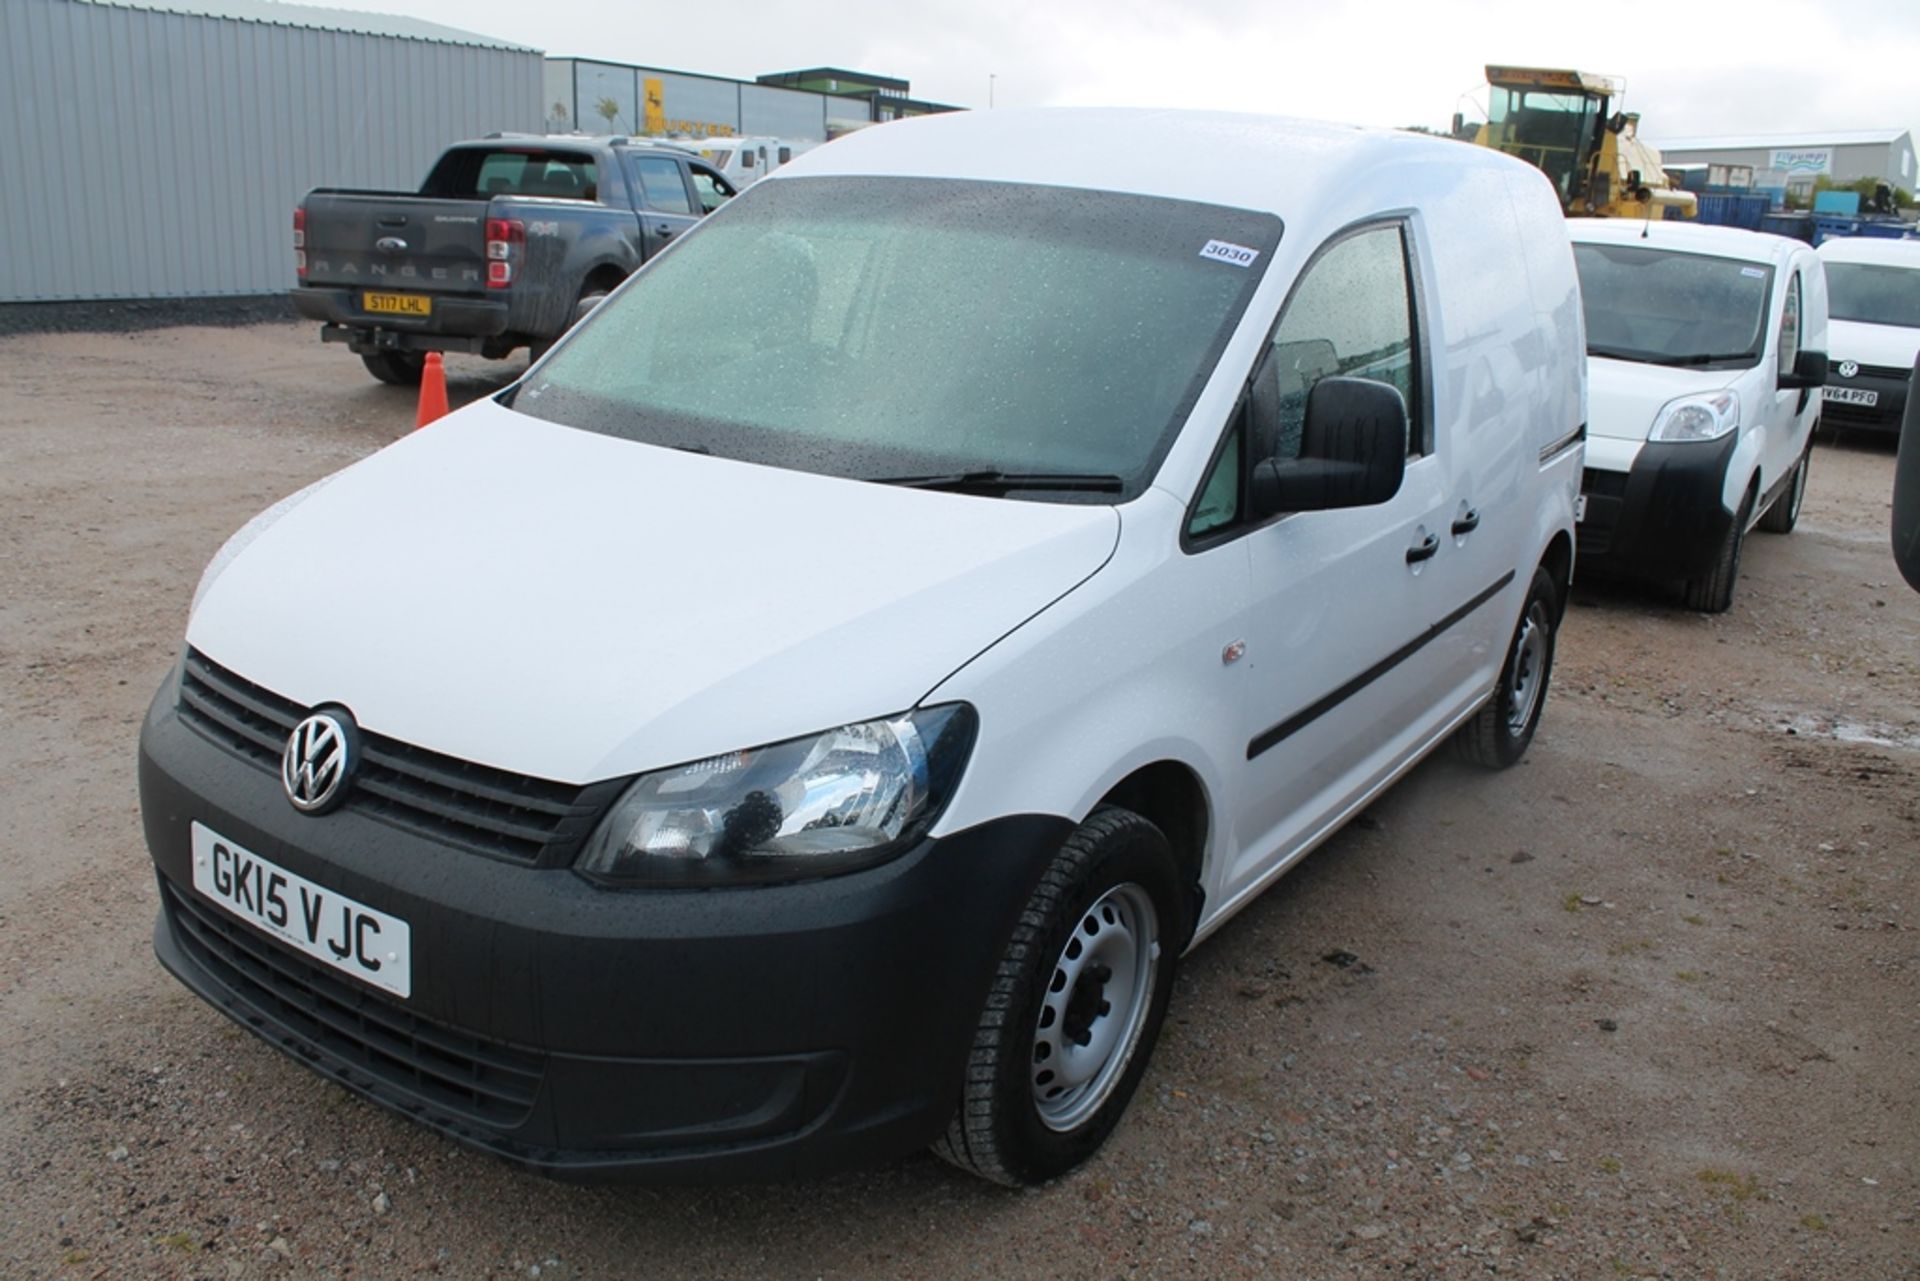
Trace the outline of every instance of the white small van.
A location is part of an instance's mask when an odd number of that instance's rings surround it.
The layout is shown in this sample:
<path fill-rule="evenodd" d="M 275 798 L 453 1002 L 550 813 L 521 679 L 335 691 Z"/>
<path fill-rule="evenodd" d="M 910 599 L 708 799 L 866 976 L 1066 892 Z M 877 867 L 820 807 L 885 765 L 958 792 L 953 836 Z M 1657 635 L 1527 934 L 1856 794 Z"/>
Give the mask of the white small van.
<path fill-rule="evenodd" d="M 1827 373 L 1827 288 L 1820 260 L 1803 242 L 1729 227 L 1629 220 L 1577 219 L 1568 221 L 1584 300 L 1593 408 L 1581 500 L 1578 555 L 1584 569 L 1682 585 L 1685 605 L 1703 612 L 1723 612 L 1731 605 L 1745 537 L 1753 527 L 1780 534 L 1793 530 L 1805 491 L 1811 444 Z"/>
<path fill-rule="evenodd" d="M 1492 767 L 1516 761 L 1539 723 L 1569 579 L 1586 407 L 1582 315 L 1558 201 L 1538 171 L 1494 152 L 1409 134 L 1187 112 L 1006 112 L 936 116 L 858 134 L 784 166 L 642 269 L 518 382 L 269 509 L 219 552 L 196 592 L 181 663 L 155 699 L 141 736 L 142 808 L 162 898 L 155 948 L 183 983 L 271 1042 L 366 1097 L 515 1163 L 579 1177 L 769 1177 L 887 1158 L 928 1144 L 992 1180 L 1040 1182 L 1087 1158 L 1115 1125 L 1147 1066 L 1180 958 L 1441 743 Z M 746 262 L 784 287 L 712 307 L 715 272 Z"/>
<path fill-rule="evenodd" d="M 1817 248 L 1828 280 L 1830 317 L 1829 376 L 1824 392 L 1823 425 L 1832 428 L 1857 428 L 1890 434 L 1899 433 L 1908 393 L 1908 379 L 1920 350 L 1920 241 L 1852 237 L 1828 239 Z"/>

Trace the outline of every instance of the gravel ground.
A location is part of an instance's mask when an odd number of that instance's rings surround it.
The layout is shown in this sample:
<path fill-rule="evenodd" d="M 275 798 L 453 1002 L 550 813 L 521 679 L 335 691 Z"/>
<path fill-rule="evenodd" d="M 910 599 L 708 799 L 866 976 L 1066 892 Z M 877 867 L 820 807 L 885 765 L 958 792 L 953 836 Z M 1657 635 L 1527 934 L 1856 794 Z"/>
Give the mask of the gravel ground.
<path fill-rule="evenodd" d="M 1050 1188 L 1014 1194 L 977 1183 L 925 1156 L 826 1182 L 749 1189 L 579 1189 L 524 1175 L 364 1104 L 239 1031 L 160 971 L 149 950 L 156 896 L 138 826 L 132 765 L 138 718 L 175 654 L 195 577 L 222 539 L 256 509 L 404 432 L 413 404 L 299 326 L 0 336 L 0 1046 L 0 1274 L 37 1277 L 742 1276 L 1026 1277 L 1233 1276 L 1887 1278 L 1920 1276 L 1920 897 L 1920 599 L 1901 584 L 1885 545 L 1892 453 L 1874 444 L 1821 444 L 1799 532 L 1752 538 L 1734 611 L 1706 619 L 1649 594 L 1588 584 L 1575 592 L 1544 727 L 1524 765 L 1497 776 L 1430 761 L 1186 961 L 1164 1039 L 1130 1116 L 1094 1163 Z M 520 367 L 451 358 L 455 402 L 492 390 Z"/>

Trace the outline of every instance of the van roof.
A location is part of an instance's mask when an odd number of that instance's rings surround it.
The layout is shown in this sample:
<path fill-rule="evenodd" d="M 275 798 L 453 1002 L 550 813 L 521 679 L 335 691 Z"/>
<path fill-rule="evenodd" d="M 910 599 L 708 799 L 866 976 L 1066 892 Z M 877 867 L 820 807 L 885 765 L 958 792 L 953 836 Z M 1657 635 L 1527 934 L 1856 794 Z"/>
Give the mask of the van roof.
<path fill-rule="evenodd" d="M 1496 151 L 1429 135 L 1260 115 L 1166 109 L 1030 108 L 959 112 L 912 118 L 862 129 L 800 156 L 769 177 L 775 179 L 823 175 L 943 177 L 1087 188 L 1190 200 L 1282 214 L 1298 214 L 1309 194 L 1403 165 L 1440 161 L 1448 169 L 1483 168 L 1537 175 L 1539 171 Z M 1407 203 L 1413 204 L 1420 188 L 1415 169 L 1406 174 Z"/>
<path fill-rule="evenodd" d="M 1824 240 L 1817 251 L 1824 261 L 1878 264 L 1920 268 L 1920 240 L 1902 240 L 1866 237 L 1841 237 Z"/>
<path fill-rule="evenodd" d="M 1806 248 L 1805 243 L 1791 238 L 1736 228 L 1673 220 L 1645 221 L 1634 219 L 1576 218 L 1567 220 L 1568 235 L 1576 243 L 1632 244 L 1650 248 L 1770 264 L 1782 262 L 1795 251 Z"/>

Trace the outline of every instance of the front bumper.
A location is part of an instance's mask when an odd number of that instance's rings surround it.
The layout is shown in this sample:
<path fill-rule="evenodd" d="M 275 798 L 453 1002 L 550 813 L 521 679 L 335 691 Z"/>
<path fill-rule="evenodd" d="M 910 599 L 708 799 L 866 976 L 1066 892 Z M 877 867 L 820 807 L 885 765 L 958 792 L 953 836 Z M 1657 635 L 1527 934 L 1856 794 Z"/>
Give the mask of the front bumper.
<path fill-rule="evenodd" d="M 314 819 L 291 808 L 275 775 L 211 741 L 176 715 L 177 678 L 161 688 L 142 729 L 139 772 L 144 827 L 162 891 L 155 950 L 164 966 L 217 1008 L 322 1074 L 453 1139 L 548 1173 L 581 1178 L 760 1179 L 813 1173 L 900 1156 L 936 1139 L 959 1097 L 967 1052 L 994 967 L 1034 881 L 1071 826 L 1064 818 L 1022 815 L 928 841 L 884 866 L 809 883 L 719 890 L 607 891 L 564 869 L 529 866 L 452 847 L 347 809 Z M 413 995 L 404 1002 L 356 983 L 243 924 L 191 888 L 190 825 L 196 820 L 287 869 L 410 922 L 413 931 Z"/>
<path fill-rule="evenodd" d="M 1871 430 L 1897 434 L 1900 430 L 1909 391 L 1909 370 L 1860 365 L 1855 376 L 1843 379 L 1838 372 L 1841 361 L 1837 358 L 1831 363 L 1828 388 L 1873 392 L 1877 402 L 1870 407 L 1822 397 L 1821 422 L 1826 427 Z"/>
<path fill-rule="evenodd" d="M 1693 578 L 1709 572 L 1737 515 L 1723 505 L 1726 473 L 1738 442 L 1738 433 L 1732 432 L 1713 442 L 1650 442 L 1640 447 L 1626 471 L 1592 466 L 1592 451 L 1581 481 L 1586 513 L 1576 529 L 1577 566 L 1584 571 L 1662 581 Z"/>

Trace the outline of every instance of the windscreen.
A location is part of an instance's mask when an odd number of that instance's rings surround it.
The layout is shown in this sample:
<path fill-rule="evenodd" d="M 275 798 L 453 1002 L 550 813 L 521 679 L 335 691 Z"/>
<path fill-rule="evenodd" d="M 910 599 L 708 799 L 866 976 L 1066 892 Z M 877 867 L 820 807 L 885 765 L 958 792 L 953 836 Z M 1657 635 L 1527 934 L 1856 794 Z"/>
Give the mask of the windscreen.
<path fill-rule="evenodd" d="M 519 412 L 606 434 L 785 468 L 864 479 L 891 479 L 950 472 L 1103 475 L 1118 479 L 1099 501 L 1134 495 L 1146 486 L 1230 336 L 1282 232 L 1273 215 L 1175 200 L 1061 188 L 935 179 L 821 177 L 759 183 L 655 263 L 565 340 L 512 398 Z M 1085 502 L 1088 494 L 1023 486 L 1020 497 Z"/>
<path fill-rule="evenodd" d="M 1639 246 L 1575 243 L 1574 250 L 1584 307 L 1589 354 L 1656 364 L 1750 366 L 1759 360 L 1763 350 L 1773 268 L 1749 262 Z"/>
<path fill-rule="evenodd" d="M 1829 298 L 1829 316 L 1834 319 L 1908 328 L 1920 329 L 1920 270 L 1878 264 L 1827 262 L 1825 266 Z"/>

